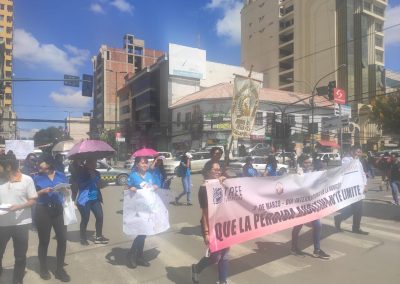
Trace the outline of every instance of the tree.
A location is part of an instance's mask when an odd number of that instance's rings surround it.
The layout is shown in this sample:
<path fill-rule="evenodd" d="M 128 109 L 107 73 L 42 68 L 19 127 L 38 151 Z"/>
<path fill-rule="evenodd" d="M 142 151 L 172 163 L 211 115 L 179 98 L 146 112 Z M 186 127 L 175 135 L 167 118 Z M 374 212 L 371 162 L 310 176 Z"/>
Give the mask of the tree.
<path fill-rule="evenodd" d="M 34 138 L 34 142 L 36 146 L 39 146 L 49 144 L 55 144 L 61 141 L 67 140 L 70 139 L 69 135 L 66 135 L 62 127 L 57 128 L 55 127 L 47 127 L 49 128 L 39 130 L 39 131 L 35 133 Z"/>
<path fill-rule="evenodd" d="M 383 96 L 375 97 L 371 103 L 372 107 L 372 111 L 371 116 L 372 121 L 378 125 L 379 129 L 383 130 L 385 133 L 393 135 L 400 135 L 400 95 L 397 91 L 397 93 Z"/>

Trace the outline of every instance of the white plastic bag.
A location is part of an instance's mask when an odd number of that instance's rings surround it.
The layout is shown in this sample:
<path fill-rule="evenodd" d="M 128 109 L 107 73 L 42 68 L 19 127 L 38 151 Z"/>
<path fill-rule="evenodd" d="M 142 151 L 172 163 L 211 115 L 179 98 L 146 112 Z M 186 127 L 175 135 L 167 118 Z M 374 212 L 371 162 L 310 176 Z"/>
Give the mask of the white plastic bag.
<path fill-rule="evenodd" d="M 75 206 L 73 201 L 72 200 L 71 195 L 67 195 L 66 197 L 65 195 L 65 200 L 64 202 L 63 209 L 64 225 L 70 225 L 75 224 L 78 222 L 77 217 L 75 211 Z"/>

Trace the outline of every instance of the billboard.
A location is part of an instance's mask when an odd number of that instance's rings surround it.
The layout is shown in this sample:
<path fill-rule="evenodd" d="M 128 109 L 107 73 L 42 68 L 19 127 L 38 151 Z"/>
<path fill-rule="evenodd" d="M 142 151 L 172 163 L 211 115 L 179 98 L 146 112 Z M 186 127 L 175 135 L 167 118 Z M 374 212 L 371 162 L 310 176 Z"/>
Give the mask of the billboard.
<path fill-rule="evenodd" d="M 13 152 L 18 160 L 24 160 L 27 156 L 29 154 L 34 152 L 34 141 L 32 140 L 5 140 L 5 150 L 6 154 L 9 150 L 13 151 Z"/>
<path fill-rule="evenodd" d="M 205 79 L 206 73 L 206 51 L 201 49 L 184 46 L 170 43 L 169 46 L 169 74 L 172 75 L 185 77 L 199 79 Z"/>

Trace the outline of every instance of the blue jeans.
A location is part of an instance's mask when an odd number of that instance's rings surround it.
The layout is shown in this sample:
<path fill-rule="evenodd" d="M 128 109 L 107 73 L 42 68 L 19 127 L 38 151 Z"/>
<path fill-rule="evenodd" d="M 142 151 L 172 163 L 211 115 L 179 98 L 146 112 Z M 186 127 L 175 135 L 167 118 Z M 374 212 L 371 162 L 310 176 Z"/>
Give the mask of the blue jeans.
<path fill-rule="evenodd" d="M 315 220 L 310 223 L 312 223 L 313 231 L 313 236 L 314 250 L 320 250 L 321 229 L 321 226 L 322 228 L 320 221 L 321 220 Z M 302 224 L 294 227 L 292 231 L 292 248 L 298 249 L 298 239 L 300 231 L 303 225 L 304 224 Z"/>
<path fill-rule="evenodd" d="M 210 257 L 203 257 L 196 266 L 197 268 L 198 273 L 199 273 L 207 267 L 212 264 L 217 263 L 218 265 L 218 274 L 219 282 L 222 283 L 226 282 L 228 275 L 228 265 L 229 251 L 230 247 L 222 249 L 222 250 L 211 253 Z"/>
<path fill-rule="evenodd" d="M 81 215 L 80 231 L 80 235 L 81 239 L 86 239 L 86 231 L 89 220 L 90 215 L 90 211 L 92 211 L 95 216 L 96 222 L 95 221 L 96 232 L 96 236 L 98 237 L 102 236 L 103 218 L 103 212 L 101 202 L 98 200 L 91 200 L 86 203 L 84 207 L 78 204 L 78 208 Z"/>
<path fill-rule="evenodd" d="M 147 235 L 138 235 L 134 240 L 131 247 L 130 252 L 138 257 L 143 257 L 143 253 L 146 236 Z"/>
<path fill-rule="evenodd" d="M 182 177 L 183 192 L 176 198 L 177 201 L 183 196 L 186 194 L 187 196 L 187 202 L 190 203 L 192 202 L 191 185 L 191 176 L 189 175 Z"/>
<path fill-rule="evenodd" d="M 390 182 L 392 193 L 393 199 L 396 204 L 399 204 L 399 196 L 398 198 L 399 192 L 399 185 L 400 181 L 396 180 L 394 180 Z"/>

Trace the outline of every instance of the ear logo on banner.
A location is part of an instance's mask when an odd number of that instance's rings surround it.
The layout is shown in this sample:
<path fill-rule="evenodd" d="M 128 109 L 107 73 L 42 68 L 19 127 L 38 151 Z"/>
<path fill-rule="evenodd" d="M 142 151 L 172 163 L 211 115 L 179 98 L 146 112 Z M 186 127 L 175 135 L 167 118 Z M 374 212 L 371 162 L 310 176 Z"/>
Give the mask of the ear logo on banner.
<path fill-rule="evenodd" d="M 277 195 L 279 195 L 283 194 L 284 190 L 283 184 L 279 182 L 278 182 L 275 187 L 275 188 Z"/>
<path fill-rule="evenodd" d="M 223 199 L 223 192 L 222 188 L 213 188 L 213 202 L 214 204 L 218 204 L 222 203 Z"/>

